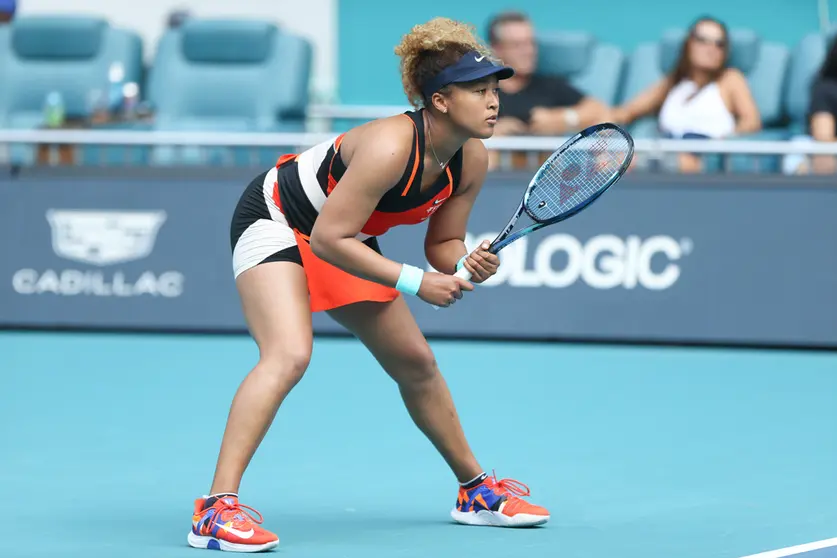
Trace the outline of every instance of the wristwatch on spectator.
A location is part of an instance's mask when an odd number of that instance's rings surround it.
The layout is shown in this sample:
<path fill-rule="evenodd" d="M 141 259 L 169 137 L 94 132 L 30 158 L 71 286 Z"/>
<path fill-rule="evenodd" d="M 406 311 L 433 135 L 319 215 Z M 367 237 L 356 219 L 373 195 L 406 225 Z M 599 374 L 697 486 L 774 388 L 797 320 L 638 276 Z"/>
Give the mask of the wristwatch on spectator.
<path fill-rule="evenodd" d="M 580 121 L 577 111 L 571 108 L 566 108 L 563 112 L 565 122 L 568 127 L 573 128 L 577 127 Z"/>

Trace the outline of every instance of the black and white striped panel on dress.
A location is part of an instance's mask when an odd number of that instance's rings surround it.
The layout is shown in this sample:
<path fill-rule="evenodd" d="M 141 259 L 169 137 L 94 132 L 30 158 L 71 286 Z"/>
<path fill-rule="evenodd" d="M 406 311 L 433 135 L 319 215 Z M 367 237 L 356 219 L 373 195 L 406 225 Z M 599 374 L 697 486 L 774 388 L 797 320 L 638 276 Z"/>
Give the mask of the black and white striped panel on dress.
<path fill-rule="evenodd" d="M 233 270 L 236 278 L 247 269 L 268 261 L 292 261 L 302 264 L 292 227 L 273 199 L 274 187 L 278 180 L 284 209 L 303 234 L 309 234 L 315 220 L 327 198 L 323 185 L 318 182 L 317 173 L 333 143 L 331 139 L 314 146 L 301 153 L 294 167 L 273 168 L 254 179 L 242 196 L 235 211 L 231 228 L 231 241 L 233 249 Z M 363 242 L 371 239 L 370 235 L 359 233 L 356 237 Z"/>
<path fill-rule="evenodd" d="M 255 179 L 243 194 L 235 211 L 231 227 L 232 263 L 235 278 L 248 269 L 267 261 L 300 261 L 294 233 L 284 216 L 272 199 L 273 188 L 276 181 L 277 169 L 273 168 Z"/>

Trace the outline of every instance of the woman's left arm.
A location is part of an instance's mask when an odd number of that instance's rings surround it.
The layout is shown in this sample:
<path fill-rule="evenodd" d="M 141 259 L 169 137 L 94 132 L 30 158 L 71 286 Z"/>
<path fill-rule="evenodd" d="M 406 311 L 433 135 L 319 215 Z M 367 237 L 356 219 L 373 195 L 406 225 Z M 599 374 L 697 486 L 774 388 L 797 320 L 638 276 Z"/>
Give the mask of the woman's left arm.
<path fill-rule="evenodd" d="M 761 130 L 762 124 L 758 108 L 756 104 L 745 76 L 736 70 L 729 70 L 726 76 L 730 90 L 733 107 L 733 112 L 737 118 L 735 133 L 738 135 L 753 133 Z"/>
<path fill-rule="evenodd" d="M 456 273 L 456 264 L 468 253 L 465 243 L 468 220 L 475 201 L 482 188 L 487 171 L 488 161 L 488 151 L 480 140 L 473 139 L 467 142 L 464 148 L 461 182 L 456 194 L 446 201 L 430 218 L 425 238 L 425 252 L 428 262 L 437 270 L 443 273 L 452 274 Z M 481 283 L 495 273 L 499 264 L 499 257 L 486 251 L 488 244 L 484 243 L 470 254 L 464 265 L 473 274 L 472 283 Z"/>

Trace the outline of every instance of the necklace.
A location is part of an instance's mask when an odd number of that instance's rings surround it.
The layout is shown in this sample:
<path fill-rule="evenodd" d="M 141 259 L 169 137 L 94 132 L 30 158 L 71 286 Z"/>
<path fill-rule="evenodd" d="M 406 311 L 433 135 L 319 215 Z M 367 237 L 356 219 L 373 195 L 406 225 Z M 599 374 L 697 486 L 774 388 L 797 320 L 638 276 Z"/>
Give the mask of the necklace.
<path fill-rule="evenodd" d="M 431 130 L 432 126 L 428 116 L 428 139 L 435 159 L 440 168 L 444 168 L 448 162 L 441 162 L 436 152 L 433 144 Z"/>

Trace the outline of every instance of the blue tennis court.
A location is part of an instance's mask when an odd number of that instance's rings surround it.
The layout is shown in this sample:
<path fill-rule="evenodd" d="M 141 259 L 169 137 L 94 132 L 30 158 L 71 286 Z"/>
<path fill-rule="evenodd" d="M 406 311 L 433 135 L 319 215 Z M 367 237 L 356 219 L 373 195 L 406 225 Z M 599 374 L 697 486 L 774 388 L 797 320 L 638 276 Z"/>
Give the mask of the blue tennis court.
<path fill-rule="evenodd" d="M 486 470 L 527 483 L 538 503 L 551 509 L 552 521 L 542 528 L 515 530 L 458 526 L 449 521 L 457 486 L 444 463 L 410 421 L 394 385 L 359 343 L 349 339 L 317 339 L 310 371 L 285 404 L 243 481 L 242 502 L 258 509 L 282 540 L 277 554 L 303 558 L 453 557 L 462 555 L 582 558 L 739 558 L 743 556 L 833 558 L 837 552 L 837 405 L 837 353 L 822 353 L 435 341 L 434 345 L 473 446 Z M 208 490 L 231 396 L 258 355 L 249 337 L 2 332 L 0 336 L 0 364 L 4 385 L 0 393 L 0 484 L 4 489 L 7 517 L 3 557 L 83 558 L 196 556 L 201 552 L 185 545 L 193 499 Z"/>

